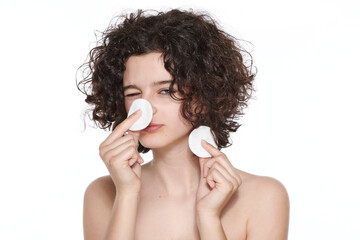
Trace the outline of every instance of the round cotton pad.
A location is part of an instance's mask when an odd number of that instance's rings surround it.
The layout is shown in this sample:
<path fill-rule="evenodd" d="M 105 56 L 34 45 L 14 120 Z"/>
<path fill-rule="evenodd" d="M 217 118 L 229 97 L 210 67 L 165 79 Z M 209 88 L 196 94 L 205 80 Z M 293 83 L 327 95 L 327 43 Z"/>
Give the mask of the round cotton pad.
<path fill-rule="evenodd" d="M 153 115 L 151 103 L 144 99 L 135 99 L 129 109 L 128 116 L 129 116 L 135 112 L 139 109 L 141 109 L 142 113 L 141 112 L 141 117 L 133 124 L 129 130 L 136 131 L 142 130 L 143 129 L 147 127 L 150 123 Z"/>
<path fill-rule="evenodd" d="M 189 136 L 188 140 L 190 149 L 193 153 L 199 157 L 211 157 L 211 156 L 201 145 L 201 141 L 202 139 L 206 141 L 215 147 L 217 147 L 210 128 L 206 126 L 200 126 L 192 131 Z"/>

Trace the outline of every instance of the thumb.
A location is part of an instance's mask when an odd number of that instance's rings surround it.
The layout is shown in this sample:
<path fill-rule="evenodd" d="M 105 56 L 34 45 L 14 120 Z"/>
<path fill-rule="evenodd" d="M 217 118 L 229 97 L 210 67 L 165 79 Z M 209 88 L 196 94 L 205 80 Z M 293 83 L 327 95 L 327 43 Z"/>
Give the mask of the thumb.
<path fill-rule="evenodd" d="M 205 159 L 200 157 L 199 160 L 201 174 L 201 178 L 204 178 L 204 165 L 206 160 Z"/>
<path fill-rule="evenodd" d="M 140 132 L 138 131 L 130 131 L 129 129 L 128 134 L 133 136 L 136 141 L 137 143 L 138 141 L 140 136 Z"/>
<path fill-rule="evenodd" d="M 140 132 L 138 131 L 130 131 L 129 129 L 128 134 L 133 136 L 137 144 L 136 148 L 138 149 L 139 143 Z M 140 164 L 144 163 L 144 161 L 140 154 L 138 154 L 137 162 Z"/>

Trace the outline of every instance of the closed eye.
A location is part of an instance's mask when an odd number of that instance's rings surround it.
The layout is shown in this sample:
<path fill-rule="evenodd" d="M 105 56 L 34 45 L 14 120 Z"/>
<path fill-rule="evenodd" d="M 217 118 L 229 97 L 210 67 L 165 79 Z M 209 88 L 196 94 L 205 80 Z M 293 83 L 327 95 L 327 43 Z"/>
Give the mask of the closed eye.
<path fill-rule="evenodd" d="M 170 94 L 170 89 L 163 89 L 162 91 L 161 89 L 159 93 L 162 95 L 166 95 Z M 139 93 L 133 93 L 125 95 L 125 97 L 130 97 L 135 96 L 141 94 Z"/>
<path fill-rule="evenodd" d="M 129 97 L 139 95 L 139 93 L 135 93 L 131 94 L 125 95 L 125 97 Z"/>

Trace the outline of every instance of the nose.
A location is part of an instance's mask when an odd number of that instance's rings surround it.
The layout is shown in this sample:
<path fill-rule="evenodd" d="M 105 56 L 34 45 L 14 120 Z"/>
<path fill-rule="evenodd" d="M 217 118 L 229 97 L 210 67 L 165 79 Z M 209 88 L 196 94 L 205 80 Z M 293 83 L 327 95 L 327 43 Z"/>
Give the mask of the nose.
<path fill-rule="evenodd" d="M 150 102 L 152 107 L 153 115 L 154 116 L 157 110 L 157 109 L 154 105 L 154 104 Z"/>
<path fill-rule="evenodd" d="M 146 100 L 151 104 L 153 115 L 154 116 L 157 111 L 157 109 L 155 101 L 152 100 L 151 97 L 143 95 L 142 98 Z"/>

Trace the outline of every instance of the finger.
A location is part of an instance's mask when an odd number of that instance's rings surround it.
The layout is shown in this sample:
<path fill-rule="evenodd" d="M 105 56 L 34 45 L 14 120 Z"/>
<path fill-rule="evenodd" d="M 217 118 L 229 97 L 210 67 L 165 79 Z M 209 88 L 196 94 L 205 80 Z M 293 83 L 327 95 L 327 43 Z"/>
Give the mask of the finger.
<path fill-rule="evenodd" d="M 206 176 L 206 180 L 208 184 L 211 188 L 215 188 L 217 183 L 220 183 L 220 181 L 224 182 L 225 180 L 224 178 L 219 171 L 215 170 L 212 170 L 208 176 L 207 178 Z"/>
<path fill-rule="evenodd" d="M 231 175 L 236 176 L 236 174 L 232 165 L 228 159 L 227 159 L 226 155 L 222 153 L 222 155 L 212 158 L 207 162 L 206 163 L 204 167 L 204 176 L 207 177 L 208 172 L 212 167 L 215 162 L 217 162 L 221 164 Z"/>
<path fill-rule="evenodd" d="M 111 158 L 116 155 L 117 155 L 122 152 L 126 149 L 130 147 L 131 146 L 133 146 L 137 148 L 137 146 L 134 139 L 128 139 L 128 140 L 124 142 L 119 145 L 112 146 L 115 144 L 113 144 L 109 145 L 108 148 L 112 148 L 105 152 L 103 152 L 99 155 L 101 156 L 103 160 L 106 160 Z"/>
<path fill-rule="evenodd" d="M 208 183 L 211 188 L 223 186 L 221 187 L 224 187 L 230 191 L 232 191 L 233 187 L 231 182 L 227 181 L 227 180 L 223 175 L 221 172 L 216 169 L 212 169 L 210 172 L 208 177 L 206 178 Z"/>
<path fill-rule="evenodd" d="M 137 172 L 141 171 L 141 164 L 140 164 L 136 162 L 131 168 L 133 169 L 136 175 L 140 178 L 139 174 Z"/>
<path fill-rule="evenodd" d="M 123 136 L 126 131 L 140 118 L 141 114 L 141 110 L 140 109 L 134 113 L 127 118 L 118 125 L 113 131 L 105 140 L 103 143 L 103 145 L 108 145 L 108 144 L 113 142 L 116 139 Z"/>
<path fill-rule="evenodd" d="M 219 157 L 215 157 L 210 159 L 205 163 L 204 168 L 204 177 L 207 177 L 209 171 L 213 166 L 216 162 L 222 165 L 230 174 L 234 175 L 234 171 L 232 169 L 232 165 L 229 165 L 227 161 Z"/>
<path fill-rule="evenodd" d="M 129 129 L 128 134 L 129 135 L 133 136 L 136 142 L 138 142 L 140 136 L 140 132 L 138 131 L 130 131 Z"/>
<path fill-rule="evenodd" d="M 112 157 L 106 161 L 105 161 L 108 165 L 108 167 L 117 169 L 118 168 L 123 168 L 128 167 L 129 163 L 130 160 L 131 162 L 131 159 L 137 159 L 138 157 L 138 153 L 134 146 L 130 146 L 120 153 Z"/>
<path fill-rule="evenodd" d="M 133 158 L 129 159 L 128 164 L 130 167 L 134 165 L 136 162 L 137 164 L 138 158 L 137 156 L 137 158 Z"/>
<path fill-rule="evenodd" d="M 222 154 L 222 152 L 212 145 L 205 140 L 202 139 L 201 144 L 204 149 L 212 156 L 215 157 Z"/>
<path fill-rule="evenodd" d="M 138 163 L 140 164 L 144 162 L 141 156 L 140 155 L 139 153 L 136 158 L 133 158 L 129 160 L 129 166 L 132 167 L 133 167 L 134 164 Z"/>
<path fill-rule="evenodd" d="M 240 185 L 235 177 L 228 172 L 220 163 L 216 162 L 213 165 L 211 170 L 213 171 L 215 170 L 219 171 L 226 180 L 231 183 L 233 187 L 232 191 L 235 191 Z"/>
<path fill-rule="evenodd" d="M 120 138 L 113 141 L 113 142 L 106 146 L 101 146 L 99 150 L 100 150 L 100 156 L 102 156 L 106 154 L 108 152 L 119 147 L 120 146 L 128 142 L 128 143 L 132 143 L 131 142 L 135 145 L 133 146 L 137 146 L 137 142 L 135 141 L 134 136 L 130 135 L 126 135 L 126 136 Z"/>
<path fill-rule="evenodd" d="M 133 137 L 133 138 L 136 143 L 136 146 L 138 149 L 139 143 L 140 132 L 138 131 L 130 131 L 129 129 L 128 134 L 128 135 Z M 137 160 L 138 163 L 140 164 L 144 163 L 144 161 L 142 157 L 141 157 L 139 153 L 139 156 Z"/>
<path fill-rule="evenodd" d="M 141 156 L 140 154 L 137 162 L 140 164 L 144 163 L 144 161 L 142 157 Z"/>
<path fill-rule="evenodd" d="M 205 174 L 204 170 L 204 166 L 207 160 L 208 159 L 203 158 L 199 158 L 200 169 L 201 173 L 201 178 L 204 178 L 205 177 L 204 172 Z"/>
<path fill-rule="evenodd" d="M 199 158 L 203 160 L 203 168 L 201 169 L 203 176 L 203 177 L 207 177 L 208 175 L 208 173 L 211 168 L 213 164 L 216 160 L 215 158 Z"/>

